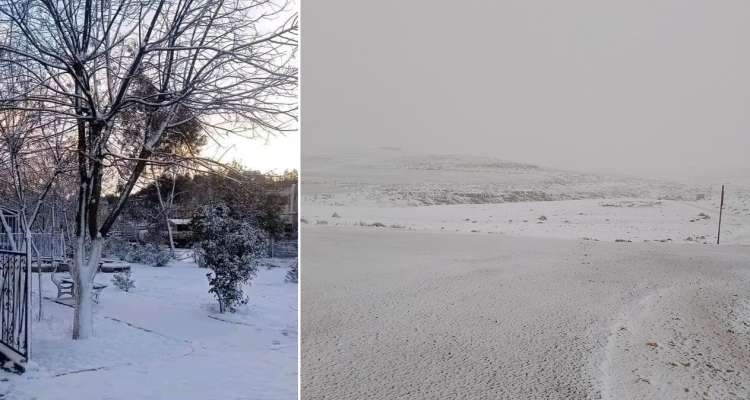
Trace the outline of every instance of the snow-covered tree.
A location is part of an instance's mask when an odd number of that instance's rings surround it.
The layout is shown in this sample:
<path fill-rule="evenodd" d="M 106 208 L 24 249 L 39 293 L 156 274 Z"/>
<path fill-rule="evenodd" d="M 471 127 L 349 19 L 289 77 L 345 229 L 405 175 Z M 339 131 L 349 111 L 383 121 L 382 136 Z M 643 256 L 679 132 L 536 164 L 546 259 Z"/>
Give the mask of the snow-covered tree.
<path fill-rule="evenodd" d="M 297 71 L 294 62 L 296 46 L 297 18 L 274 0 L 225 1 L 221 0 L 0 0 L 0 69 L 15 69 L 13 76 L 0 74 L 0 79 L 13 79 L 12 90 L 0 93 L 0 109 L 30 112 L 37 116 L 65 122 L 74 128 L 65 132 L 70 153 L 74 155 L 77 179 L 74 254 L 70 272 L 76 285 L 73 339 L 87 338 L 93 334 L 93 283 L 105 241 L 147 166 L 172 164 L 191 169 L 207 169 L 216 164 L 176 145 L 182 133 L 199 131 L 220 143 L 222 134 L 239 133 L 250 136 L 295 129 Z M 113 197 L 113 202 L 103 201 L 107 191 Z M 199 129 L 183 129 L 189 125 Z"/>
<path fill-rule="evenodd" d="M 215 295 L 219 303 L 220 312 L 234 311 L 237 306 L 246 303 L 247 299 L 243 293 L 242 286 L 255 276 L 258 266 L 258 261 L 264 255 L 267 244 L 267 236 L 262 230 L 248 222 L 235 218 L 229 208 L 221 203 L 201 207 L 193 218 L 193 228 L 197 238 L 203 261 L 210 270 L 207 274 L 210 288 L 209 292 Z"/>

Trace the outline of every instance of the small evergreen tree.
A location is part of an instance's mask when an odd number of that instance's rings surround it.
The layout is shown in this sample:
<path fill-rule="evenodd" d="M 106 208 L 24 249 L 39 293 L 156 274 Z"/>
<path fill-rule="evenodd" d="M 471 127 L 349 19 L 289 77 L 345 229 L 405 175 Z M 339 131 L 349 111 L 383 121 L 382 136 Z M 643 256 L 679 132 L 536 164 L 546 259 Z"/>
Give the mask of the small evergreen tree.
<path fill-rule="evenodd" d="M 258 268 L 258 261 L 265 253 L 267 246 L 267 239 L 264 231 L 249 223 L 236 218 L 228 207 L 222 203 L 201 206 L 193 219 L 193 230 L 199 246 L 204 264 L 211 270 L 206 274 L 210 287 L 209 292 L 214 294 L 219 302 L 220 312 L 235 311 L 236 307 L 248 302 L 242 290 L 242 284 L 246 283 L 255 276 Z"/>
<path fill-rule="evenodd" d="M 126 270 L 126 271 L 119 273 L 114 274 L 112 281 L 115 286 L 122 290 L 126 292 L 135 287 L 134 281 L 131 277 L 131 270 Z"/>

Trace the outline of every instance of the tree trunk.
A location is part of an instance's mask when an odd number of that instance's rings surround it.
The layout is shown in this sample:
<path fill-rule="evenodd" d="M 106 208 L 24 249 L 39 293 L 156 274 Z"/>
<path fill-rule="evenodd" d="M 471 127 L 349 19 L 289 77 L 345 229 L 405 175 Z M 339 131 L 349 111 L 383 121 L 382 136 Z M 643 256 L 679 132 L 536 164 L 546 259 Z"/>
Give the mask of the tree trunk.
<path fill-rule="evenodd" d="M 162 214 L 163 213 L 167 229 L 170 248 L 170 257 L 175 258 L 175 248 L 170 220 L 170 215 L 169 210 L 172 205 L 174 197 L 175 182 L 175 178 L 173 174 L 172 186 L 172 190 L 169 199 L 169 204 L 167 205 L 164 200 L 161 194 L 161 189 L 159 183 L 159 178 L 154 172 L 152 167 L 152 173 L 159 203 Z M 157 231 L 158 234 L 158 228 Z"/>
<path fill-rule="evenodd" d="M 173 234 L 170 220 L 168 215 L 165 216 L 170 248 L 170 255 L 173 259 L 175 256 L 175 246 L 173 238 Z"/>
<path fill-rule="evenodd" d="M 75 306 L 73 333 L 73 339 L 86 339 L 93 336 L 93 285 L 94 277 L 97 271 L 101 256 L 104 240 L 101 236 L 92 241 L 91 250 L 86 258 L 83 237 L 78 238 L 74 263 L 75 263 L 72 273 L 75 288 L 74 292 Z"/>
<path fill-rule="evenodd" d="M 42 283 L 42 259 L 40 253 L 38 249 L 35 245 L 33 241 L 31 233 L 27 231 L 25 234 L 26 238 L 27 245 L 31 247 L 36 255 L 37 260 L 37 264 L 38 270 L 37 276 L 38 304 L 38 312 L 37 321 L 42 321 L 43 317 L 43 306 Z"/>

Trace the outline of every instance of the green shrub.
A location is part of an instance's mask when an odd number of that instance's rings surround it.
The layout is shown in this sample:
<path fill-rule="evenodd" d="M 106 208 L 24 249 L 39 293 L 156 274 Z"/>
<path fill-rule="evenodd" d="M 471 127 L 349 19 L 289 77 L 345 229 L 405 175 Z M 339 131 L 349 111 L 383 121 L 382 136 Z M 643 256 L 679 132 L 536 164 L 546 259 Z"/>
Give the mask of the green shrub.
<path fill-rule="evenodd" d="M 225 204 L 218 204 L 202 206 L 193 219 L 193 228 L 199 251 L 198 256 L 210 270 L 206 275 L 209 282 L 209 293 L 213 293 L 219 303 L 220 312 L 235 311 L 236 307 L 247 303 L 247 298 L 243 295 L 242 284 L 249 282 L 257 272 L 259 259 L 265 255 L 268 241 L 265 233 L 257 227 L 247 222 L 234 218 L 231 214 L 231 210 Z"/>

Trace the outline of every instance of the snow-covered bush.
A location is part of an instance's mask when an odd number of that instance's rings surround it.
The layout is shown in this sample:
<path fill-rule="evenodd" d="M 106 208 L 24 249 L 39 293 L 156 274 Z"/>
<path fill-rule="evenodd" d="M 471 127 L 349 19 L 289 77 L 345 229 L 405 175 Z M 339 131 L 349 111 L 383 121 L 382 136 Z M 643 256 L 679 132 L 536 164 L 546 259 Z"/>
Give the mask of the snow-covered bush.
<path fill-rule="evenodd" d="M 103 256 L 107 258 L 115 258 L 124 259 L 127 255 L 131 248 L 131 244 L 125 241 L 120 239 L 113 238 L 106 241 L 104 247 L 103 252 Z"/>
<path fill-rule="evenodd" d="M 147 264 L 150 257 L 150 253 L 151 249 L 148 246 L 132 243 L 129 248 L 124 257 L 124 260 L 130 263 L 138 263 Z"/>
<path fill-rule="evenodd" d="M 133 279 L 131 279 L 131 271 L 127 269 L 127 271 L 114 274 L 112 280 L 113 284 L 118 288 L 126 292 L 135 287 L 135 283 Z"/>
<path fill-rule="evenodd" d="M 133 243 L 128 251 L 123 258 L 126 261 L 132 263 L 139 263 L 159 267 L 166 265 L 170 259 L 169 252 L 160 248 L 153 244 L 142 245 Z"/>
<path fill-rule="evenodd" d="M 153 255 L 153 259 L 150 265 L 157 267 L 162 267 L 167 265 L 171 258 L 168 251 L 157 248 Z"/>
<path fill-rule="evenodd" d="M 298 264 L 299 263 L 295 262 L 287 273 L 285 277 L 285 281 L 291 283 L 298 283 Z"/>
<path fill-rule="evenodd" d="M 247 300 L 242 290 L 242 284 L 248 282 L 257 272 L 259 259 L 264 256 L 267 246 L 267 238 L 265 233 L 254 225 L 236 218 L 231 214 L 231 210 L 224 204 L 205 205 L 199 209 L 193 219 L 193 231 L 203 259 L 206 265 L 211 271 L 206 274 L 210 285 L 209 293 L 213 293 L 219 302 L 220 312 L 233 311 L 241 304 L 246 304 Z"/>

